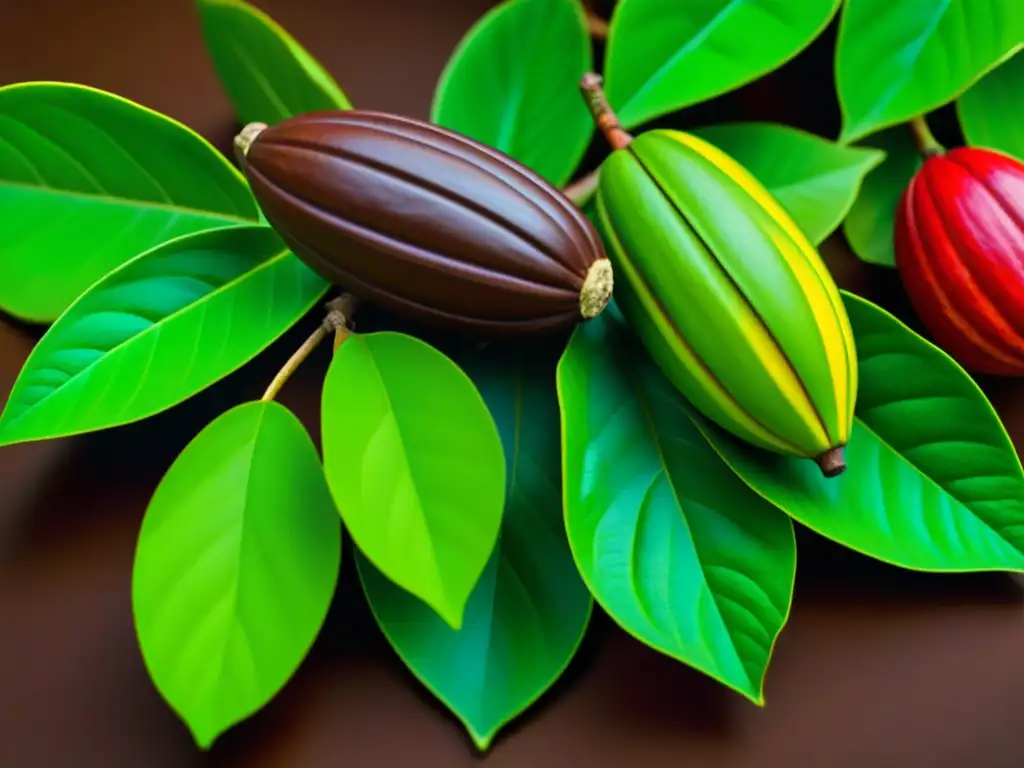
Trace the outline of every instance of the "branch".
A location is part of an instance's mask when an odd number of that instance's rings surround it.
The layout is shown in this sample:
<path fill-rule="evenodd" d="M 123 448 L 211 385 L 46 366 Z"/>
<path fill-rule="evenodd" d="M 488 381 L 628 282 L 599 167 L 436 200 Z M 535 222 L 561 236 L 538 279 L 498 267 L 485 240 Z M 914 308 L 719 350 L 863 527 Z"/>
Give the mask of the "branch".
<path fill-rule="evenodd" d="M 350 333 L 351 318 L 359 304 L 355 297 L 346 293 L 328 302 L 326 306 L 328 311 L 322 323 L 292 355 L 276 375 L 260 400 L 267 401 L 273 400 L 290 377 L 304 361 L 331 332 L 335 334 L 334 352 Z"/>

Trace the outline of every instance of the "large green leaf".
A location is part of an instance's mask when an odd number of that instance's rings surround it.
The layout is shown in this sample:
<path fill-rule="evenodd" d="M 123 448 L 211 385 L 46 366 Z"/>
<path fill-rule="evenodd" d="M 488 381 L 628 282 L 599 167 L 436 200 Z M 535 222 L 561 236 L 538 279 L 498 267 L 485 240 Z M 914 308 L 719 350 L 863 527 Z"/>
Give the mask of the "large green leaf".
<path fill-rule="evenodd" d="M 930 571 L 965 571 L 1024 569 L 1024 472 L 1011 442 L 992 407 L 966 372 L 942 351 L 919 336 L 882 309 L 846 292 L 844 298 L 855 334 L 860 363 L 857 421 L 846 454 L 848 469 L 836 479 L 825 479 L 811 461 L 786 458 L 748 447 L 699 417 L 694 418 L 722 456 L 753 489 L 813 530 L 855 550 L 902 567 Z"/>
<path fill-rule="evenodd" d="M 192 396 L 243 365 L 280 336 L 324 295 L 328 285 L 293 255 L 269 227 L 248 225 L 189 234 L 146 252 L 109 274 L 74 302 L 48 330 L 25 362 L 0 418 L 0 445 L 72 435 L 130 423 L 154 415 Z"/>
<path fill-rule="evenodd" d="M 350 336 L 335 352 L 324 383 L 322 398 L 322 439 L 325 470 L 336 504 L 356 546 L 387 578 L 422 600 L 454 629 L 461 628 L 466 603 L 494 549 L 501 523 L 506 481 L 505 459 L 498 430 L 478 390 L 457 364 L 425 342 L 395 331 Z"/>
<path fill-rule="evenodd" d="M 238 118 L 242 123 L 257 122 L 273 124 L 300 113 L 322 110 L 349 109 L 351 104 L 329 73 L 295 40 L 279 25 L 264 13 L 241 0 L 196 0 L 203 36 L 216 71 L 235 109 Z"/>
<path fill-rule="evenodd" d="M 499 729 L 525 710 L 557 680 L 575 654 L 588 623 L 593 600 L 575 568 L 562 521 L 560 442 L 557 428 L 559 413 L 554 376 L 554 361 L 534 358 L 535 351 L 523 351 L 515 357 L 492 352 L 476 354 L 462 363 L 477 385 L 497 422 L 506 454 L 507 482 L 505 509 L 499 542 L 468 601 L 461 630 L 455 632 L 421 601 L 394 585 L 363 558 L 357 557 L 359 571 L 372 611 L 389 642 L 417 678 L 457 715 L 481 750 L 486 749 Z"/>
<path fill-rule="evenodd" d="M 271 401 L 246 403 L 229 410 L 209 424 L 184 448 L 159 485 L 144 516 L 135 557 L 132 585 L 132 603 L 140 649 L 150 676 L 162 696 L 187 724 L 198 744 L 205 749 L 224 731 L 262 708 L 294 674 L 317 636 L 333 596 L 339 572 L 341 531 L 315 446 L 299 420 L 281 404 Z"/>
<path fill-rule="evenodd" d="M 983 78 L 961 97 L 957 106 L 959 119 L 969 145 L 992 148 L 1011 154 L 1024 161 L 1024 67 L 1024 51 L 1018 53 Z"/>
<path fill-rule="evenodd" d="M 204 139 L 176 121 L 120 97 L 81 85 L 40 82 L 14 84 L 0 90 L 0 309 L 28 321 L 51 322 L 92 283 L 133 257 L 181 234 L 258 220 L 258 209 L 242 176 Z"/>
<path fill-rule="evenodd" d="M 744 166 L 768 188 L 813 242 L 820 244 L 839 226 L 856 199 L 863 178 L 884 159 L 884 152 L 876 149 L 844 147 L 812 134 L 778 124 L 753 122 L 716 125 L 697 129 L 694 133 L 717 146 Z"/>
<path fill-rule="evenodd" d="M 773 70 L 799 53 L 823 31 L 838 9 L 841 0 L 799 0 L 793 3 L 771 0 L 620 0 L 611 19 L 605 65 L 606 90 L 610 103 L 627 129 L 649 120 L 733 90 Z"/>
<path fill-rule="evenodd" d="M 612 308 L 576 330 L 557 371 L 562 415 L 563 464 L 566 527 L 578 567 L 597 602 L 629 633 L 658 650 L 690 665 L 763 705 L 763 680 L 774 644 L 788 616 L 795 573 L 796 552 L 791 521 L 738 480 L 688 418 L 684 401 L 650 360 Z"/>
<path fill-rule="evenodd" d="M 569 179 L 585 151 L 595 127 L 578 89 L 582 75 L 592 68 L 592 52 L 584 14 L 578 0 L 506 0 L 483 16 L 472 28 L 453 53 L 439 81 L 432 108 L 432 121 L 503 151 L 560 187 Z"/>
<path fill-rule="evenodd" d="M 979 78 L 1024 45 L 1024 5 L 1018 0 L 846 0 L 838 33 L 836 52 L 836 82 L 842 114 L 842 142 L 853 142 L 876 131 L 933 110 L 956 99 Z"/>
<path fill-rule="evenodd" d="M 895 267 L 894 240 L 895 217 L 901 195 L 923 162 L 908 127 L 902 125 L 874 134 L 861 144 L 882 149 L 886 154 L 884 161 L 866 176 L 856 200 L 843 223 L 843 231 L 852 249 L 861 260 L 875 265 Z"/>

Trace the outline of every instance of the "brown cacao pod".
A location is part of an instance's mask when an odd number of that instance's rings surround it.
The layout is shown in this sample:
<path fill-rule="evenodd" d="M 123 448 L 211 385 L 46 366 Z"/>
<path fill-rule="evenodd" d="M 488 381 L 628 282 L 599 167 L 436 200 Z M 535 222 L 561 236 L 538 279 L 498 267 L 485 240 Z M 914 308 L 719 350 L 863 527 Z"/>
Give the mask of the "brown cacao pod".
<path fill-rule="evenodd" d="M 428 323 L 490 334 L 524 333 L 565 328 L 596 315 L 606 306 L 612 291 L 612 270 L 597 232 L 578 208 L 552 184 L 506 155 L 452 131 L 409 118 L 377 112 L 350 110 L 305 113 L 269 127 L 258 124 L 247 126 L 236 140 L 253 193 L 265 216 L 297 256 L 326 279 L 357 296 Z"/>
<path fill-rule="evenodd" d="M 904 192 L 897 212 L 894 243 L 897 268 L 912 304 L 938 345 L 968 369 L 980 373 L 1015 376 L 1024 375 L 1024 163 L 1000 152 L 979 148 L 960 147 L 947 151 L 938 151 L 927 158 Z"/>

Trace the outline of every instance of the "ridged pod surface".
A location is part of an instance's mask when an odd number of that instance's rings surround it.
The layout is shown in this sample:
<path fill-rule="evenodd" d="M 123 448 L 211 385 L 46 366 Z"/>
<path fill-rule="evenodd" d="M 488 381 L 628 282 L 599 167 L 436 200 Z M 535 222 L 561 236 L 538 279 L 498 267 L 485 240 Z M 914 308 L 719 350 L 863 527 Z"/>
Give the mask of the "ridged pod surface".
<path fill-rule="evenodd" d="M 936 342 L 967 369 L 981 373 L 1018 376 L 1024 374 L 1024 164 L 1007 155 L 986 149 L 961 147 L 927 157 L 905 190 L 897 212 L 894 245 L 898 270 L 913 307 Z"/>
<path fill-rule="evenodd" d="M 842 450 L 850 436 L 857 391 L 857 363 L 852 331 L 838 289 L 816 250 L 785 211 L 750 173 L 711 144 L 678 130 L 650 130 L 614 152 L 602 163 L 596 201 L 599 222 L 617 275 L 615 301 L 663 372 L 692 404 L 709 418 L 748 443 L 781 454 L 816 459 L 827 477 L 843 471 Z"/>
<path fill-rule="evenodd" d="M 354 110 L 306 113 L 269 127 L 253 124 L 236 139 L 252 190 L 266 217 L 293 251 L 322 276 L 353 294 L 429 323 L 491 334 L 525 333 L 563 328 L 597 315 L 606 305 L 612 289 L 611 267 L 594 227 L 571 201 L 544 179 L 506 155 L 459 134 L 417 120 L 383 113 Z"/>

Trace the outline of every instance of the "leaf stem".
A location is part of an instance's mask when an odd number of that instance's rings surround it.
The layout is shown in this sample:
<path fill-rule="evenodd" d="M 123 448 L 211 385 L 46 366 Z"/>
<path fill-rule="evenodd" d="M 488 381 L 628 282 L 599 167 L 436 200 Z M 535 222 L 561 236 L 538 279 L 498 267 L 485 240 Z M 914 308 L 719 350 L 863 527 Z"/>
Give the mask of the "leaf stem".
<path fill-rule="evenodd" d="M 589 33 L 592 38 L 602 40 L 607 39 L 609 26 L 607 22 L 601 18 L 592 10 L 588 10 L 586 14 L 587 27 Z"/>
<path fill-rule="evenodd" d="M 925 158 L 931 157 L 944 153 L 945 149 L 935 138 L 931 132 L 923 115 L 914 118 L 910 121 L 909 126 L 919 153 Z"/>
<path fill-rule="evenodd" d="M 274 399 L 291 376 L 304 361 L 331 332 L 335 334 L 334 352 L 347 337 L 351 336 L 351 319 L 358 305 L 357 299 L 350 294 L 345 293 L 327 303 L 327 313 L 323 321 L 317 328 L 290 357 L 275 376 L 262 397 L 261 401 L 270 401 Z"/>
<path fill-rule="evenodd" d="M 587 203 L 597 190 L 599 178 L 599 170 L 595 169 L 583 177 L 565 187 L 562 192 L 578 207 L 581 207 Z"/>
<path fill-rule="evenodd" d="M 603 77 L 590 71 L 581 78 L 580 89 L 597 127 L 604 136 L 613 150 L 626 149 L 634 138 L 622 128 L 617 116 L 611 107 L 603 90 Z"/>

